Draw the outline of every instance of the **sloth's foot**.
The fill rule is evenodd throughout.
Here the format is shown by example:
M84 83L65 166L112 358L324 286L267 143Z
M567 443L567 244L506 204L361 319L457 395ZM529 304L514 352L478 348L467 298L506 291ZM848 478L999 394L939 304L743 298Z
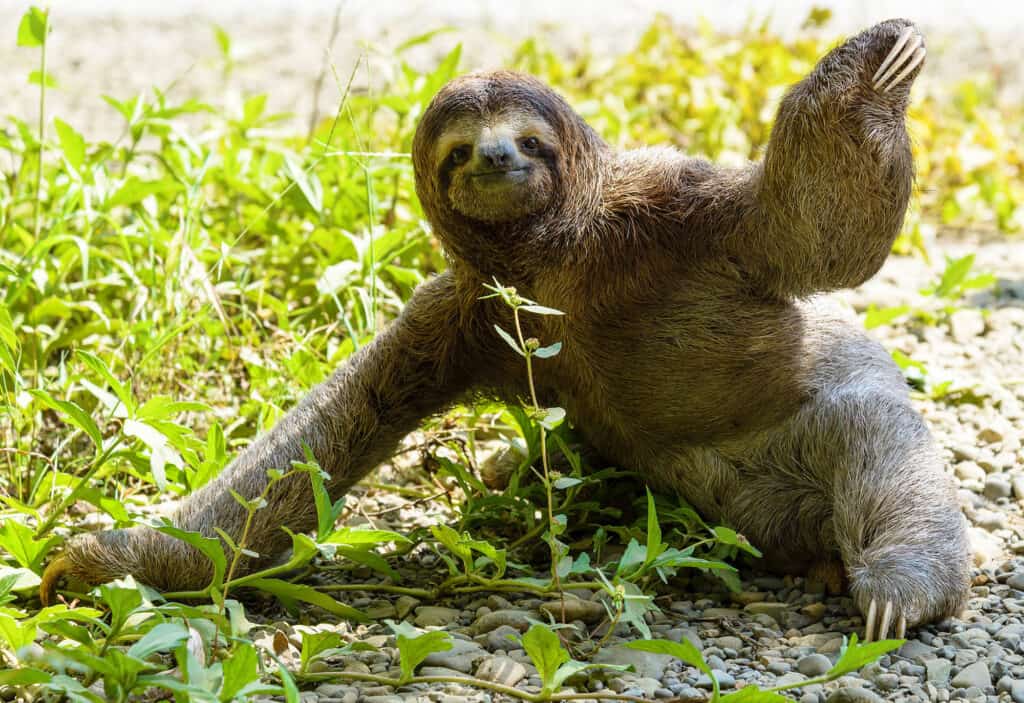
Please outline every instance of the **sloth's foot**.
M874 89L882 93L886 93L900 83L922 63L926 54L923 37L915 26L911 25L905 28L888 54L872 78Z
M850 591L865 620L865 641L881 640L891 636L898 639L905 638L907 628L957 615L964 607L969 590L969 554L960 531L950 531L947 544L889 544L867 549L847 561Z

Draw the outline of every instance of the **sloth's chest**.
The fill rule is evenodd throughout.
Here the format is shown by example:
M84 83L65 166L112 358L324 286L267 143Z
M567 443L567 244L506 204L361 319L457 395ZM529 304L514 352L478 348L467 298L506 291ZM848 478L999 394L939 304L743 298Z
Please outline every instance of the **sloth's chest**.
M806 356L801 349L802 332L788 311L771 304L754 311L731 300L706 301L699 307L674 305L671 299L633 310L618 318L567 326L561 354L547 372L552 391L584 433L599 444L608 443L625 450L643 442L661 445L711 443L769 427L794 411L805 398Z

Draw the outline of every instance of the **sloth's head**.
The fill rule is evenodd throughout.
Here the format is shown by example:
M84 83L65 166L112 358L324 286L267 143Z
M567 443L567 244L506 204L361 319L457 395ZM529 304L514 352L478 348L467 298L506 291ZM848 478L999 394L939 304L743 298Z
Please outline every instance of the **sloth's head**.
M548 87L530 76L504 71L464 75L442 88L425 112L417 128L413 146L417 191L431 221L471 221L486 227L513 224L557 208L565 201L567 189L575 188L584 150L591 153L599 140L568 104Z

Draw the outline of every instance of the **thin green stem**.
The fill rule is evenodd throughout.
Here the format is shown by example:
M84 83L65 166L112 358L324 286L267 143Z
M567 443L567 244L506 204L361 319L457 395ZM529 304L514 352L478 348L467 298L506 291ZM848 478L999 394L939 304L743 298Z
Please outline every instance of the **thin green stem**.
M562 593L558 569L559 555L555 546L555 525L553 499L553 492L551 487L549 463L546 442L546 429L541 423L540 428L541 455L544 478L544 484L547 502L548 524L550 539L549 545L551 553L551 572L553 581L559 593ZM527 348L521 325L519 313L519 305L513 307L514 323L520 348L524 354L532 405L535 413L540 413L540 407L536 391L532 367L532 350Z
M647 699L629 695L601 692L571 693L533 694L522 690L500 684L471 677L443 676L415 676L407 680L376 675L350 672L325 672L319 673L296 674L296 677L309 682L318 682L336 680L359 681L394 687L420 683L429 684L441 684L448 683L466 685L489 690L533 703L543 703L547 701L565 701L591 699L618 701L629 703L647 703Z
M68 507L74 503L92 478L107 462L121 442L121 438L119 437L112 441L109 447L95 459L93 466L84 474L75 487L58 504L50 513L47 519L37 529L34 535L34 539L39 539L50 531Z
M36 186L34 209L34 239L38 241L41 230L41 196L45 131L46 60L49 29L49 9L44 12L45 20L43 38L41 46L39 107L38 126L39 144L37 161Z

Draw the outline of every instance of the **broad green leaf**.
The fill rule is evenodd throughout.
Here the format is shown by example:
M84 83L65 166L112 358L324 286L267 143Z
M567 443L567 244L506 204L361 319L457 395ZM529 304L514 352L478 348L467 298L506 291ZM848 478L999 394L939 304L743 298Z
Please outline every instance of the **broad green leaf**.
M130 647L127 652L128 656L141 660L145 660L154 653L162 651L170 651L189 638L188 628L179 623L166 622L158 624L151 629L139 640Z
M22 16L18 29L17 40L17 46L32 47L41 46L45 41L48 30L48 15L36 6L31 6Z
M142 595L133 578L129 576L125 579L102 585L98 589L101 597L110 610L110 631L109 636L114 636L120 632L127 620L142 604Z
M839 658L828 674L834 678L857 671L865 665L874 661L889 652L897 649L905 643L904 639L892 640L885 640L867 643L859 643L856 633L850 635L849 643L844 647Z
M414 676L415 670L430 653L448 651L453 647L449 633L442 631L420 632L407 623L395 623L391 621L386 621L396 635L396 645L399 651L400 659L401 681L406 682Z
M186 542L197 549L209 558L213 566L213 573L211 581L211 585L217 588L222 587L224 577L227 567L227 561L223 548L219 539L211 537L206 537L197 532L186 531L166 523L155 527L158 531Z
M722 703L791 703L791 699L778 693L762 690L756 685L748 685L743 688L719 698Z
M251 683L259 680L259 659L255 648L252 644L243 641L235 643L234 651L222 661L223 680L218 696L221 703L227 703Z
M553 487L559 490L563 490L583 483L582 479L571 477L561 477L552 482Z
M628 642L623 646L637 650L657 654L668 655L679 659L687 664L696 668L710 676L712 671L705 661L700 651L690 642L684 638L679 642L661 639L639 640Z
M29 668L20 668L16 669L0 670L0 686L25 686L46 683L51 680L52 675L46 672L37 669Z
M556 356L561 351L562 345L561 341L556 343L543 347L537 349L533 352L533 356L544 359L545 358L550 358Z
M362 545L371 545L395 542L410 543L409 539L400 533L388 530L383 530L358 527L344 527L333 532L322 542L332 544L337 544L349 546Z
M79 428L92 440L98 451L103 445L103 439L99 428L93 419L80 407L73 402L56 399L44 390L38 389L31 389L30 393L43 404L59 413L62 420Z
M878 308L874 305L870 305L865 314L864 325L866 329L872 329L889 323L909 313L911 308L907 305L882 308Z
M80 170L85 161L86 151L86 146L84 138L69 124L56 117L54 121L60 144L61 149L71 166L76 170Z
M34 641L37 633L37 627L34 621L30 620L20 621L0 611L0 634L10 650L16 651Z
M513 337L497 324L494 324L494 328L500 337L518 354L522 356L524 355L517 342Z
M115 377L108 366L101 358L90 352L79 349L76 354L92 371L102 378L130 413L135 412L135 404L134 399L129 388Z
M15 519L7 517L0 526L0 544L17 562L21 566L35 572L39 571L43 560L59 538L52 536L45 539L36 539L32 529Z
M571 659L570 655L563 647L557 635L545 625L534 623L521 638L521 644L537 670L541 680L544 692L550 694L555 690L557 673L560 667Z
M717 526L712 528L717 540L722 543L737 547L742 550L756 557L762 556L760 551L749 542L746 538L730 528L723 526Z
M49 72L42 72L38 70L32 70L28 75L28 84L35 85L44 86L47 88L57 88L59 85L55 77Z
M336 615L361 622L365 622L369 619L364 613L350 606L343 604L326 594L306 585L290 583L282 580L271 578L260 578L247 581L246 586L257 588L272 594L285 601L303 601L320 607Z

